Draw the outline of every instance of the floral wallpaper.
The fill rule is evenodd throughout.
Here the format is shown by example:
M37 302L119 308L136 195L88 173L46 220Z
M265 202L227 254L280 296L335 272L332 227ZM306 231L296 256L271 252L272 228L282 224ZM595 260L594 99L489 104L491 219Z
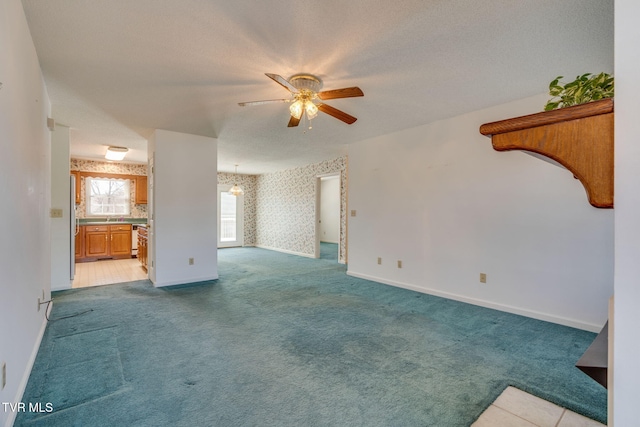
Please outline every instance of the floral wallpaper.
M271 248L306 254L313 256L315 251L315 204L316 200L315 189L317 176L321 175L339 172L341 176L340 237L340 245L339 262L346 262L347 191L347 157L334 159L298 168L257 176L257 186L256 245Z
M72 158L70 161L70 171L95 172L100 172L131 175L147 175L147 164L132 164L126 163L104 162L97 161L76 159ZM131 218L147 218L147 204L135 204L135 185L131 185ZM86 216L85 193L85 181L83 176L79 183L75 184L81 186L81 202L77 207L77 218L83 218Z
M217 177L218 184L225 184L230 185L237 184L244 190L244 246L256 246L256 222L257 212L256 208L257 192L257 175L246 175L218 172Z

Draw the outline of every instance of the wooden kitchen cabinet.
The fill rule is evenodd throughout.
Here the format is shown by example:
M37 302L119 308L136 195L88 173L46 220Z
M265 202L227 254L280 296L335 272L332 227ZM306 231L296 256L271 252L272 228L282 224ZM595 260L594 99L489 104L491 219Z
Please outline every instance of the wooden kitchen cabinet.
M147 265L148 259L148 235L147 228L139 225L138 230L138 251L137 256L143 268L146 270L148 269Z
M89 225L81 226L81 230L76 239L76 254L78 254L78 236L82 235L83 247L83 254L76 260L80 262L87 261L94 261L100 259L112 259L127 258L131 257L131 248L132 228L131 224L120 224L116 225Z
M85 243L84 234L84 227L78 226L77 231L75 235L75 256L76 260L80 259L85 257L84 252L84 241Z
M79 172L77 171L72 171L70 172L72 176L75 176L75 204L77 205L81 203L81 176Z
M147 186L147 176L137 176L135 180L135 204L147 204L148 197L147 195L148 191Z
M132 226L128 224L121 225L109 225L110 241L110 254L114 257L130 257L131 255L132 241L131 243L132 235Z
M84 226L85 230L84 234L85 236L85 257L87 258L108 257L109 253L109 226L103 225L99 226Z

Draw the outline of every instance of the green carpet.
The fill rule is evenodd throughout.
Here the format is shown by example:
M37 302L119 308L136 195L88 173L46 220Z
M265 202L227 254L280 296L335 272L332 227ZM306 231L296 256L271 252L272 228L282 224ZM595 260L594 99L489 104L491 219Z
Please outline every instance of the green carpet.
M147 281L143 281L54 293L55 303L51 317L58 318L93 309L84 315L49 322L22 401L53 403L53 413L19 413L15 426L469 426L509 384L606 423L606 390L573 366L594 338L595 334L358 279L345 275L345 267L332 259L311 259L254 248L232 248L219 251L219 281L157 290Z
M321 242L320 247L320 259L338 261L338 250L339 252L338 244L334 243Z

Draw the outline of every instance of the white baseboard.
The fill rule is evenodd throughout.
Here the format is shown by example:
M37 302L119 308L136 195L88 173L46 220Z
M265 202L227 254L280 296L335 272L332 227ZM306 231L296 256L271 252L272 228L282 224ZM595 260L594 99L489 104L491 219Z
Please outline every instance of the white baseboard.
M436 296L497 310L558 324L597 333L602 329L602 325L596 325L558 316L522 308L464 296L429 288L421 287L406 283L394 281L351 271L347 271L347 275L364 279L388 285L402 288L422 293Z
M37 356L42 339L48 322L45 315L40 330L33 348L24 373L23 374L20 382L13 402L21 402L35 361ZM9 411L5 426L6 427L10 427L14 424L18 411ZM53 301L49 307L52 307L48 310L51 310L53 305Z
M292 251L287 250L283 249L277 248L261 245L255 245L255 247L284 253L294 255L311 258L315 258L314 254L309 254Z
M70 283L66 285L53 285L51 286L51 290L52 292L55 291L67 290L72 289L72 284Z

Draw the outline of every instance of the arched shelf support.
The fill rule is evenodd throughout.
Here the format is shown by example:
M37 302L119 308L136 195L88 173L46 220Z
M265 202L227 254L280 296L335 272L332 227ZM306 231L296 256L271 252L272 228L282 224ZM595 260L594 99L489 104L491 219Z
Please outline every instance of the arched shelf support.
M613 208L614 173L614 124L613 99L606 99L576 106L484 124L480 128L480 134L491 137L493 148L498 151L523 150L539 154L554 160L568 169L584 186L590 204L598 208Z

